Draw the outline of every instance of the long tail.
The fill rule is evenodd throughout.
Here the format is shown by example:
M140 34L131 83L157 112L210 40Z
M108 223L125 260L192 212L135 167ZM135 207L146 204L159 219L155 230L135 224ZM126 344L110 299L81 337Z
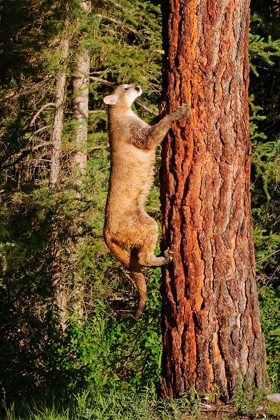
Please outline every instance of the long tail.
M141 267L136 259L133 252L129 255L130 254L119 246L119 245L112 241L109 235L105 235L106 243L108 247L113 254L126 268L130 270L133 275L135 279L136 285L138 290L139 298L138 308L135 314L135 318L139 318L145 306L146 302L146 298L147 290L145 278L142 272Z

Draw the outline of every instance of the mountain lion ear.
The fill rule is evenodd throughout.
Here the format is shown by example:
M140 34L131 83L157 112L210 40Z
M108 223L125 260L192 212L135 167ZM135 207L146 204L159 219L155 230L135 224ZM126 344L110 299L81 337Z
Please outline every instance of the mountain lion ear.
M117 97L114 95L110 95L105 97L104 98L103 100L105 104L110 105L116 105L117 103Z

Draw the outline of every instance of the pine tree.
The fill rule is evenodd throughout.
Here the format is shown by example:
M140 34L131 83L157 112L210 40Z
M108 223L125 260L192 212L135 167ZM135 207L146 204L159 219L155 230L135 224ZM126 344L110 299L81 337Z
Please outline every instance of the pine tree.
M166 53L163 70L167 113L185 102L191 103L191 117L173 128L163 146L162 192L164 245L174 252L173 262L164 270L163 299L163 322L164 368L161 389L163 397L171 398L180 396L193 386L199 394L204 395L218 388L220 398L227 402L240 386L260 389L266 384L266 371L264 338L260 327L258 297L255 274L250 205L250 159L248 91L249 79L248 40L249 22L249 2L232 1L216 3L211 9L207 1L200 1L198 9L189 3L177 9L175 0L167 0L163 6L164 49Z

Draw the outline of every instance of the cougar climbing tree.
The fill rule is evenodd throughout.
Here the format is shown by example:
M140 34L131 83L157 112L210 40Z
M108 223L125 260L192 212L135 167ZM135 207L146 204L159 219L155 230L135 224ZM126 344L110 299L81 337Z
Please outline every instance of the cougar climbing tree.
M192 110L189 118L175 125L164 143L162 153L162 175L163 235L164 249L169 245L174 253L174 261L164 269L163 337L164 349L163 364L164 370L160 386L163 397L178 397L191 387L195 387L200 394L204 395L209 391L219 388L221 400L228 401L239 386L246 383L248 389L260 388L264 385L266 374L264 338L260 328L258 296L255 276L254 255L250 203L250 156L248 94L249 77L248 38L250 10L248 0L164 0L162 5L164 42L163 77L165 100L162 113L170 113L184 102L190 104Z

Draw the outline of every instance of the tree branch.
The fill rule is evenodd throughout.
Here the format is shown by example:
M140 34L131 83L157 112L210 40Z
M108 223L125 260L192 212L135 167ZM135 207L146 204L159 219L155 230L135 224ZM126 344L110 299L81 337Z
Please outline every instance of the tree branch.
M89 79L92 80L96 81L101 84L112 86L115 86L115 83L107 81L107 80L99 78L100 77L89 76Z
M103 146L99 146L93 147L87 149L87 152L94 152L100 150L104 150L109 149L110 146L109 143Z
M139 33L137 30L125 24L119 20L103 15L99 14L95 14L95 16L99 17L104 20L107 20L116 24L120 26L124 31L125 32L129 31L135 34L137 34L138 38L140 38Z
M35 122L36 119L43 110L50 106L52 106L56 107L56 104L54 102L50 102L46 104L39 109L39 110L34 116L31 122L30 121L30 126L32 126Z
M53 78L55 76L51 75L48 75L41 80L35 83L34 84L34 85L28 88L23 88L17 93L16 94L15 89L5 95L4 98L1 99L1 103L8 99L13 100L18 99L16 98L20 97L24 95L27 95L39 89L41 86L43 84L48 80Z
M32 140L33 137L38 134L42 132L51 127L51 125L46 126L42 127L41 128L37 130L30 136L29 141Z
M17 163L22 159L28 155L28 153L30 153L42 147L53 144L53 142L47 141L49 142L44 142L39 144L32 147L26 148L24 149L20 152L13 156L12 157L14 158L13 162L9 163L6 164L2 166L2 169L6 169L12 166ZM48 125L50 126L45 126L39 129L35 132L32 135L29 139L29 141L37 134L42 132L52 126Z
M150 113L156 116L158 116L158 113L157 113L150 108L142 104L138 101L135 101L136 104Z

